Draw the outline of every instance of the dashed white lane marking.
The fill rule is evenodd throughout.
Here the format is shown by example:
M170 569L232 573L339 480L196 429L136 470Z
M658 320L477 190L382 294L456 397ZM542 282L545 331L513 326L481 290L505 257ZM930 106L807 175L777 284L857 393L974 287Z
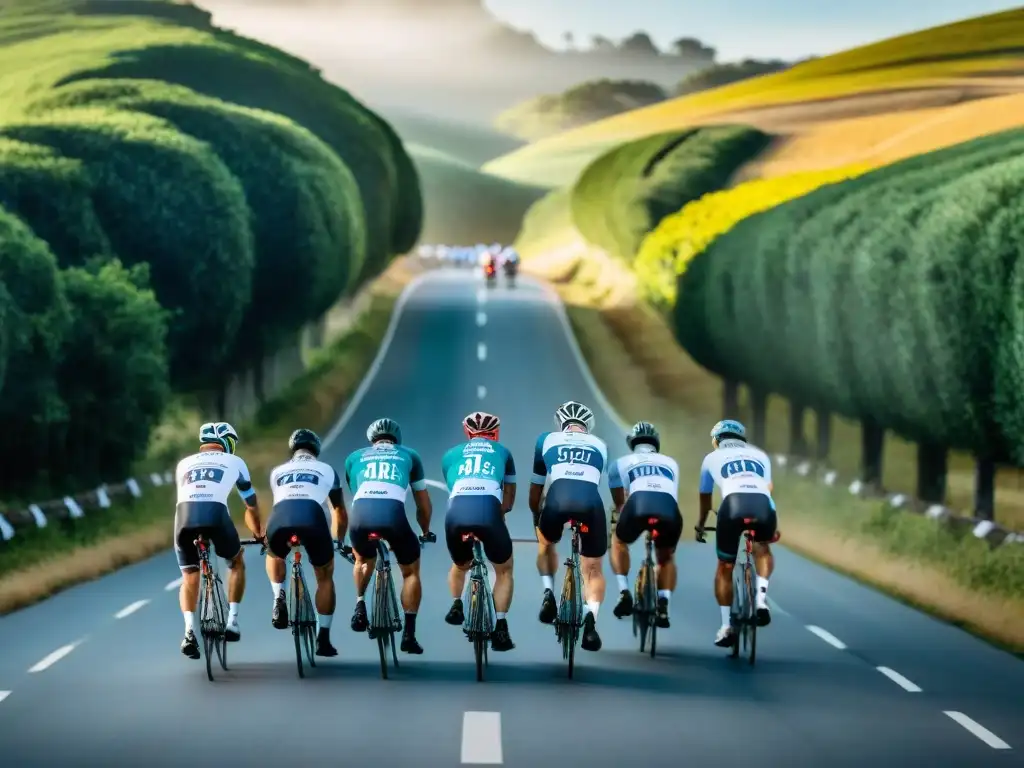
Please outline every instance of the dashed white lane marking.
M122 619L132 614L150 602L148 599L143 599L134 602L119 611L114 615L115 619Z
M485 343L481 342L477 345L477 356L479 361L485 361L487 356L487 348Z
M0 702L2 702L11 695L12 691L0 691Z
M944 714L952 719L989 746L994 749L1011 749L1010 745L966 715L956 711L944 711Z
M844 650L848 647L832 634L821 628L813 625L806 625L806 628L811 632L829 644L838 649Z
M503 764L500 712L464 712L461 748L461 764Z
M68 644L57 649L38 662L27 671L30 673L37 673L45 670L72 652L75 648L77 644Z
M486 396L487 389L482 385L477 386L477 393L478 399L484 399Z
M921 688L907 678L898 673L890 668L879 665L876 669L905 690L909 692L922 692Z
M479 311L476 315L476 324L478 327L482 327L486 325L487 320L487 316L485 312Z
M164 588L165 591L171 591L179 587L183 581L183 577L180 577L168 583Z
M478 288L476 295L476 299L478 304L482 304L486 303L487 299L487 292L486 288Z

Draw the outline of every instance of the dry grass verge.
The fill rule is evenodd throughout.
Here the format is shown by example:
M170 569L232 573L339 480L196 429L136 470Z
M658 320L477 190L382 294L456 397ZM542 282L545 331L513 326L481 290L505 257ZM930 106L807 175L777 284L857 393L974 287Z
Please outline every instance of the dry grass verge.
M545 261L545 273L558 283L581 348L603 392L627 420L652 419L663 432L666 452L674 454L683 466L696 466L709 448L707 432L717 415L721 394L720 382L694 363L676 343L666 323L650 309L621 298L594 302L593 297L610 295L603 287L581 288L580 274L589 271L568 259ZM786 547L885 591L895 597L1019 653L1024 652L1024 597L972 589L944 569L947 563L934 567L924 558L907 558L887 545L885 538L868 533L879 528L880 503L854 498L840 489L830 488L787 474L778 491ZM680 490L683 501L697 497L696 472L682 474ZM785 435L786 413L776 407L770 420L772 432ZM612 278L607 264L601 270L604 279ZM847 437L836 434L837 448Z
M39 601L69 586L94 579L171 547L172 487L153 488L143 499L117 505L97 515L22 534L5 547L0 572L0 615ZM394 303L403 288L419 271L409 259L398 259L370 288L365 310L335 342L313 354L307 371L278 397L263 408L254 423L240 430L244 439L239 452L248 463L261 499L270 499L266 479L271 468L284 458L283 438L299 425L322 430L332 425L368 370L388 325ZM236 520L240 520L240 509L235 509Z

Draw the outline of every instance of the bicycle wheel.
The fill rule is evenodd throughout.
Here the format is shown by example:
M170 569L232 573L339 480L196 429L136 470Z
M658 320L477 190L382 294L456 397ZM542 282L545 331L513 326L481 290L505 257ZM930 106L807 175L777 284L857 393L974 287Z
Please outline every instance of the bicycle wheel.
M483 602L482 587L475 574L471 582L470 619L471 635L473 643L476 668L476 678L479 683L483 681L485 642L483 622L483 613L484 609Z
M304 578L302 576L302 584L304 597L303 606L303 618L301 626L301 632L307 660L310 666L315 668L315 637L316 619L315 608Z
M212 585L207 574L203 574L198 613L200 620L200 634L203 645L203 654L205 658L208 680L212 682L214 678L212 668L212 661L214 652L214 636L211 632L211 622L208 616L211 610Z
M742 568L734 570L733 587L734 595L731 615L734 638L730 656L735 659L739 656L741 641L744 635L746 610L745 601L746 595L742 577Z
M755 601L755 583L753 569L750 563L746 563L744 570L746 597L748 609L747 626L748 658L751 665L755 665L756 653L757 627Z
M634 635L639 634L640 642L640 653L645 652L647 638L650 627L648 599L648 588L651 578L646 560L641 566L638 574L634 600Z
M388 638L392 633L388 602L382 579L383 570L379 569L376 574L374 588L374 611L371 617L371 626L373 634L377 641L381 668L382 679L388 679L387 660L387 646Z
M225 601L222 582L218 574L214 570L214 588L213 592L215 601L214 608L215 619L218 630L214 643L214 647L222 670L228 671L227 662L226 617Z
M650 635L650 656L654 659L656 652L657 622L657 587L655 574L653 564L648 559L646 566L648 573L646 588L647 619Z
M577 618L579 611L579 601L576 595L578 590L577 575L574 567L569 567L566 572L560 609L559 623L561 627L561 640L563 648L563 658L568 661L568 678L573 679L574 669L575 650L578 638Z
M302 608L304 593L301 572L293 568L290 593L291 603L289 614L294 643L298 674L299 678L304 678L304 671L302 657L302 634L301 630Z
M390 615L391 619L389 635L392 660L395 667L398 668L399 664L396 649L395 634L403 629L403 625L394 583L388 570L387 581L391 607Z

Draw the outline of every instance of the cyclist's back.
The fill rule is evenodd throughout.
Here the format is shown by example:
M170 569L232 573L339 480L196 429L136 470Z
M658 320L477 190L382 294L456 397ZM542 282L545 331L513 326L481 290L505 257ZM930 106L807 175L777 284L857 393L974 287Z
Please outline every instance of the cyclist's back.
M541 434L537 441L534 455L533 482L539 484L549 480L544 506L536 523L546 539L551 542L559 542L565 524L572 518L588 526L589 531L581 536L581 554L586 557L602 557L607 550L607 524L599 489L607 461L607 447L603 440L588 432L560 431Z
M493 563L505 563L512 555L512 542L504 520L502 505L505 483L516 483L514 460L509 450L499 442L480 437L476 437L450 448L442 458L442 470L449 492L449 507L445 522L447 545L454 562L462 564L472 560L472 544L461 540L462 533L472 533L481 541L487 558Z
M240 552L241 545L235 525L231 519L227 500L234 488L247 503L253 495L251 478L246 464L242 458L234 454L217 451L202 451L181 459L176 467L177 495L175 523L175 548L180 569L190 569L199 566L198 553L194 544L195 536L200 533L213 545L218 555L229 560Z
M722 495L718 513L716 542L719 558L726 562L734 562L737 556L740 537L745 529L754 531L756 541L768 541L774 536L777 524L775 506L772 496L771 460L764 451L739 439L722 439L712 452L706 455L701 467L700 492L710 494L717 485Z
M273 495L273 511L267 526L267 548L278 558L287 558L290 548L288 542L292 535L298 535L313 567L322 567L333 560L334 550L328 517L331 513L329 498L332 491L340 498L340 477L335 469L307 452L299 452L289 461L274 468L270 474L270 484Z

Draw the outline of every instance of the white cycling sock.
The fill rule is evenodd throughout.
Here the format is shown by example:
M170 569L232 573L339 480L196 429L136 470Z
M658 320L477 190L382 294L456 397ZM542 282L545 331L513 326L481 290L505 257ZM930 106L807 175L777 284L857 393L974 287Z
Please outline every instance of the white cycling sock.
M318 629L329 629L332 621L333 615L326 615L318 613L317 615L318 625Z
M627 574L616 574L616 577L620 592L628 592L630 588L628 581Z
M229 605L229 610L227 619L227 623L230 624L237 622L238 616L239 607L239 603L235 602L231 602Z
M760 576L756 576L756 588L757 592L756 596L757 604L762 607L766 605L767 601L767 595L769 580Z
M667 602L670 601L671 595L671 590L658 590L658 599L665 599Z
M275 601L279 595L284 591L284 583L271 583L274 599L275 597Z
M731 606L720 606L722 625L723 627L727 627L731 625Z
M542 579L543 585L545 590L549 590L554 591L554 586L553 577L548 575L542 575Z
M365 598L365 596L364 595L361 595L357 596L357 603L362 602L364 602Z
M590 613L593 614L595 621L596 621L601 604L600 601L587 601L586 605Z
M507 614L503 612L496 612L495 614L497 622L498 621L506 619Z
M183 614L186 633L194 630L194 612L188 611L184 611Z

